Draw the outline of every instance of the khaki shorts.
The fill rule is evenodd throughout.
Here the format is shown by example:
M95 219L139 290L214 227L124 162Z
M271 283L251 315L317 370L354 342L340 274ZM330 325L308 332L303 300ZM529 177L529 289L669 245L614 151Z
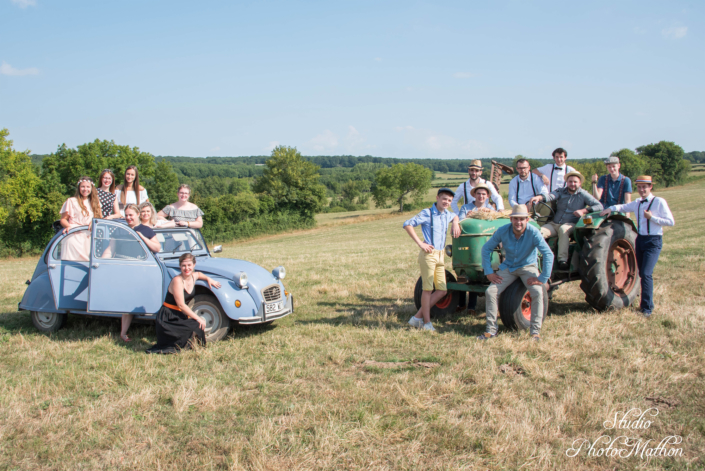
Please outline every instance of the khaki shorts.
M444 251L439 251L434 249L430 254L420 249L418 260L420 268L422 281L422 287L423 291L433 291L434 285L437 291L447 291L445 272Z

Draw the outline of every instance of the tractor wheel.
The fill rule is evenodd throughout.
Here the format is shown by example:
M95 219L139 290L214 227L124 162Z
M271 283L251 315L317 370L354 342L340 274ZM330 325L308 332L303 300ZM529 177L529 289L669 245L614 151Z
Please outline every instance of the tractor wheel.
M528 290L521 279L516 279L500 296L498 307L500 316L505 327L509 329L518 330L529 330L531 322L531 307L532 299ZM547 292L544 284L543 291L543 312L542 323L545 319L548 311L549 301Z
M640 290L640 280L636 261L635 246L636 234L630 226L623 221L611 220L600 228L591 238L585 240L579 265L579 273L582 280L580 286L584 293L586 301L594 308L599 311L628 307L633 303Z
M444 297L433 306L431 307L430 312L431 318L436 318L454 312L458 305L459 301L459 293L456 291L449 290L446 296ZM414 292L414 301L417 309L420 309L421 305L422 285L422 280L420 276L416 284ZM446 270L445 274L446 278L446 282L455 282L456 279L453 274ZM434 292L436 291L434 287Z

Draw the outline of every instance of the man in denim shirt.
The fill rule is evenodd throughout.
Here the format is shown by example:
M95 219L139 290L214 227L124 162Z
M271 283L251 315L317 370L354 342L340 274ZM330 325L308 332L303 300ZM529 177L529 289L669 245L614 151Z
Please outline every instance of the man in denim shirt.
M525 205L520 204L513 207L510 217L511 224L500 227L482 247L482 261L484 272L491 284L486 291L486 333L478 337L478 340L486 340L497 336L498 296L519 277L530 292L531 298L531 323L530 332L533 339L538 341L543 318L544 286L550 277L553 261L553 254L538 230L528 225L529 214ZM491 253L501 242L506 256L497 273L493 271L491 264ZM543 259L542 273L539 274L537 266L537 249L541 252Z
M557 257L559 270L569 270L569 261L568 263L570 238L576 223L580 218L589 212L595 212L602 211L603 207L601 203L581 187L584 180L583 175L576 171L566 174L566 186L555 190L546 197L542 195L532 198L532 203L544 201L556 201L556 211L552 221L547 222L541 229L541 234L546 238L558 236L558 250Z

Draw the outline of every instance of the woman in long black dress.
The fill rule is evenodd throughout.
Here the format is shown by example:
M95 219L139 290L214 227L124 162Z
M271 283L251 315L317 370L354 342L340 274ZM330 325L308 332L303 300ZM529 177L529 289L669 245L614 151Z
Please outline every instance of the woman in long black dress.
M205 333L205 321L196 314L188 307L188 303L195 297L195 284L198 279L207 282L210 287L220 288L221 284L202 273L194 271L196 259L191 253L181 255L179 259L179 264L181 271L180 275L174 277L170 283L166 297L162 307L156 318L157 343L145 352L150 353L176 353L180 350L191 348L194 343L198 342L205 346L206 342Z

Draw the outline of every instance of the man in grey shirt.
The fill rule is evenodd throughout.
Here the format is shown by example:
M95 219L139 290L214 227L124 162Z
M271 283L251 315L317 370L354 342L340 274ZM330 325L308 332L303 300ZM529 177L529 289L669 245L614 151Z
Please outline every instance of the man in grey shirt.
M556 211L552 221L547 222L540 230L544 238L558 236L557 269L562 270L569 270L568 258L569 254L570 235L573 231L575 225L581 217L589 212L597 212L602 211L603 207L601 203L589 193L581 188L584 178L579 172L575 171L567 174L565 178L566 186L555 190L546 197L540 194L531 199L532 204L543 201L556 201Z

